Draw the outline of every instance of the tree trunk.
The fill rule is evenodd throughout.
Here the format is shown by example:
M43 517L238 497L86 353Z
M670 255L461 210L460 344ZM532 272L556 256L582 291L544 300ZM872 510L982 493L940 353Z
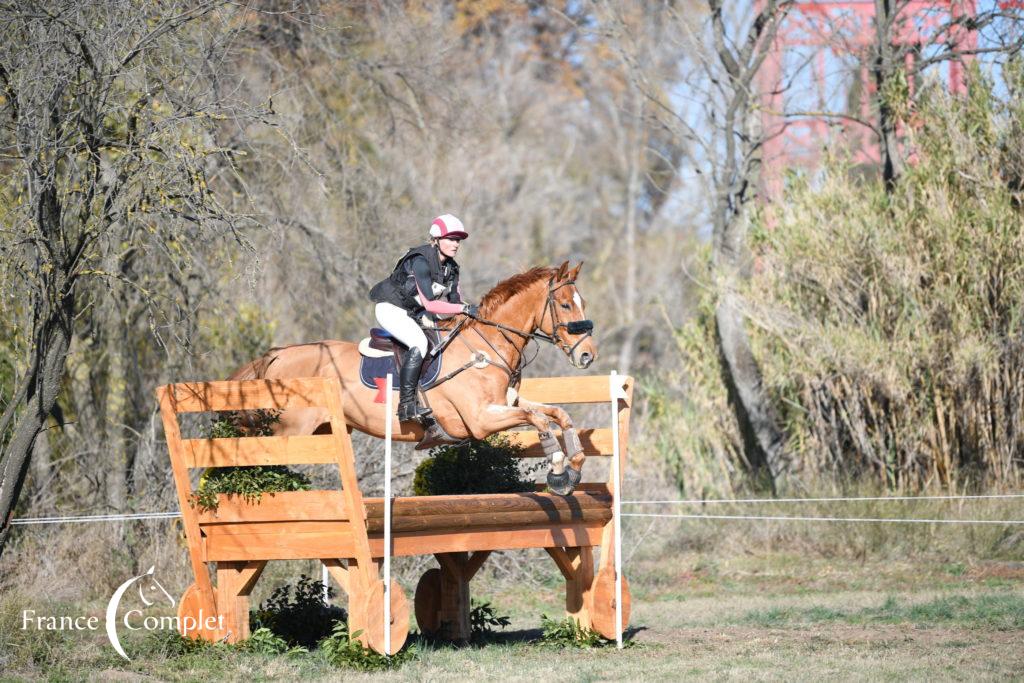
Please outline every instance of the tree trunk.
M15 395L0 425L0 518L0 557L2 555L11 531L11 521L29 469L34 442L53 410L60 392L73 332L75 312L74 283L67 272L53 267L47 268L40 267L40 284L35 296L28 302L34 312L32 325L33 343L31 347L24 396ZM58 244L56 237L60 230L62 216L56 188L52 181L52 174L30 164L28 174L30 196L34 197L35 219L39 232L49 243ZM68 262L67 254L58 254L64 264ZM9 430L8 418L13 421L13 429ZM4 438L9 432L11 437L5 443Z
M126 386L128 379L124 356L127 340L123 332L123 322L115 317L112 324L106 329L105 352L107 363L107 389L105 397L106 405L104 412L104 432L106 436L105 451L107 455L105 479L105 497L108 508L114 512L124 512L127 504L127 445L125 436L125 427L128 423Z
M901 159L899 154L895 116L885 91L888 84L895 75L895 69L903 67L897 61L896 49L892 42L892 32L898 10L895 0L875 0L876 44L876 52L874 72L878 102L879 144L882 175L885 187L888 192L892 191L901 172Z
M744 316L738 305L735 294L725 290L721 295L715 311L716 328L725 384L739 424L747 463L753 473L762 477L774 493L775 489L775 478L782 472L784 463L784 437L779 428L775 413L764 391L761 372L750 347L750 343L744 327Z
M61 388L67 356L71 341L74 312L74 297L69 292L42 322L35 350L37 356L21 416L15 424L11 439L3 448L0 466L0 512L4 516L0 520L0 557L3 552L10 534L14 510L20 495L30 463L33 444L53 409Z

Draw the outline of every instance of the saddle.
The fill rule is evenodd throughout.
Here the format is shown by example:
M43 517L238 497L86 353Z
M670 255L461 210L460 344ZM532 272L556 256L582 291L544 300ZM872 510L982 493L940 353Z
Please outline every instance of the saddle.
M375 358L395 356L397 361L401 361L401 357L408 348L395 338L387 330L373 326L370 330L370 336L363 338L357 346L361 356L368 358ZM436 329L424 328L428 344L427 357L429 358L432 350L439 344L440 338Z
M361 340L358 346L361 357L360 368L360 380L366 387L380 390L379 402L383 402L383 383L388 373L392 373L396 378L407 348L385 330L377 327L370 329L370 336ZM438 331L427 328L425 330L428 342L427 357L421 369L419 385L422 390L430 388L438 378L440 373L442 354L432 355L431 351L438 346L440 339Z
M364 386L378 391L375 402L384 404L385 400L386 375L390 372L397 378L403 355L407 352L407 347L381 328L371 328L369 337L362 339L358 346L361 357L360 362L360 380ZM421 369L419 388L423 392L433 386L440 374L443 354L431 355L431 350L435 349L440 342L440 336L437 330L426 328L425 332L428 340L428 356ZM441 445L462 443L463 440L450 436L434 418L430 417L424 427L424 436L415 449L422 450Z

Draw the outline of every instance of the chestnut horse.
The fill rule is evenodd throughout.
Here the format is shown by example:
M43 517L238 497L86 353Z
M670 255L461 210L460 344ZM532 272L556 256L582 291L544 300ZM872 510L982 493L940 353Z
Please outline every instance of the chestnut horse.
M598 355L591 333L592 323L585 319L585 303L575 284L582 263L571 269L566 261L559 268L539 267L504 280L482 298L476 320L459 315L449 321L441 343L445 345L439 382L426 391L426 400L442 432L435 429L424 443L425 428L417 423L398 421L396 414L391 416L394 439L402 441L419 441L421 445L458 442L469 438L478 439L516 426L529 425L538 430L545 453L552 463L547 482L553 491L566 496L578 484L585 455L568 413L558 407L528 401L517 396L527 342L539 339L553 344L566 353L574 367L587 368ZM275 348L236 371L229 379L278 379L321 376L339 378L343 389L345 418L349 427L381 438L385 432L385 405L374 401L378 392L363 385L359 378L360 354L356 343L330 340ZM307 434L330 429L325 412L318 409L284 410L274 428L277 435ZM549 428L552 421L562 429L568 458Z

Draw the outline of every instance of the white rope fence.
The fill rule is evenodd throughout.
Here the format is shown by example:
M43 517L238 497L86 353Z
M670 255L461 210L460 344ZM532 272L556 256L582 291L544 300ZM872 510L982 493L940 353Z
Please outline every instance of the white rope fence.
M174 519L182 517L180 512L151 512L146 513L105 514L93 515L61 516L56 516L25 518L19 518L11 521L11 525L31 525L65 523L104 522L113 521L159 519Z
M1024 494L1000 494L964 495L845 497L724 499L653 500L649 501L621 500L620 505L685 505L690 506L723 505L829 503L864 502L975 501L979 500L1024 499ZM676 514L625 512L621 516L630 517L667 517L683 519L727 519L822 521L907 523L986 524L1024 524L1024 520L926 519L902 518L858 518L746 515ZM49 516L12 519L12 525L29 525L147 520L176 519L181 517L179 511L165 512L116 513L91 515Z
M623 517L671 518L678 519L739 520L772 521L836 522L861 523L933 524L1017 525L1024 524L1024 520L951 519L890 518L832 517L769 515L721 515L687 514L639 513L622 513Z
M892 501L896 502L915 501L939 501L1024 498L1024 494L987 494L983 495L935 495L911 496L845 497L791 498L712 499L697 499L638 501L622 501L622 505L684 504L689 505L738 504L759 504L792 503L877 501Z
M657 513L630 513L622 512L621 517L670 518L696 520L703 519L718 520L790 521L823 522L937 524L1019 525L1024 524L1024 520L953 519L925 518L877 518L800 516L683 514ZM147 520L166 520L180 518L180 513L174 512L148 513L106 515L26 518L12 520L12 525L36 525L70 523L109 522Z

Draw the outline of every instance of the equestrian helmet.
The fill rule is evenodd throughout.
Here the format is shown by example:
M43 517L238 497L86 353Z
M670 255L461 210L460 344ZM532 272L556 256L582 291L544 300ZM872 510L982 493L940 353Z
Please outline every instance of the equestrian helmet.
M465 239L469 236L463 224L458 218L450 214L444 214L435 218L430 226L429 233L432 238L442 238Z

